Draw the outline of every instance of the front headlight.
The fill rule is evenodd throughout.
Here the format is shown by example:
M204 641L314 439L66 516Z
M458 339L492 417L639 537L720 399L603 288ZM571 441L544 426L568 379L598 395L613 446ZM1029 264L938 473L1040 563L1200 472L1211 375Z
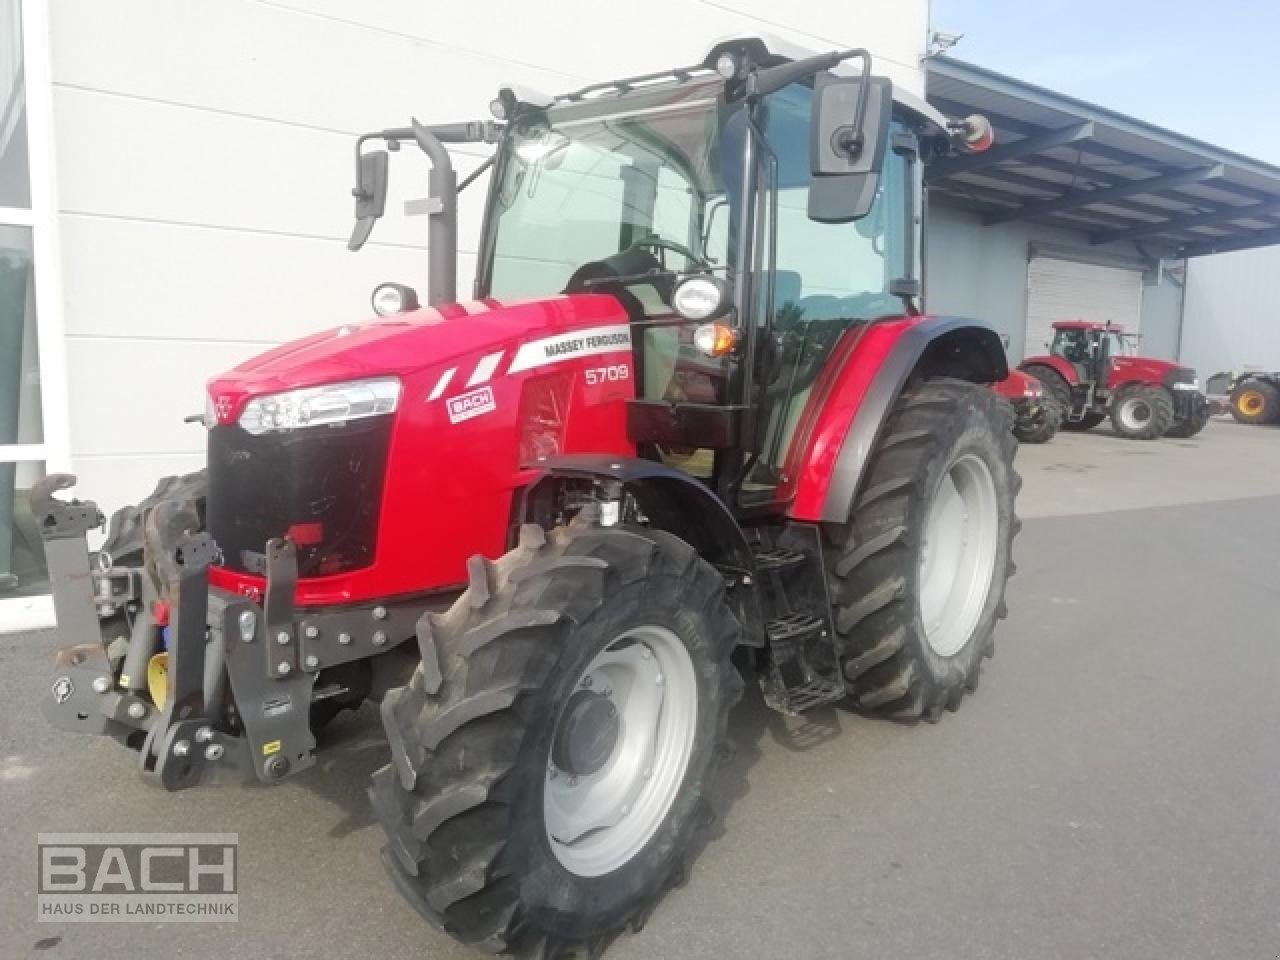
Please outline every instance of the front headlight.
M1183 390L1200 390L1200 381L1196 378L1188 382L1176 382L1172 385L1174 389Z
M252 398L240 415L239 424L248 434L259 435L271 431L338 425L360 419L393 413L397 408L402 385L397 377L386 377L305 388Z

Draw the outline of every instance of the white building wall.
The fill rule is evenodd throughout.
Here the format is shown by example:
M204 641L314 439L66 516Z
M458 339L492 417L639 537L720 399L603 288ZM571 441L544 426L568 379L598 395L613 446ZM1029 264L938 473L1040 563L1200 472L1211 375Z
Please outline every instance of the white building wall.
M1182 332L1182 358L1205 376L1224 370L1239 370L1249 366L1280 371L1280 246L1194 258L1188 264Z
M196 469L203 463L203 431L180 420L202 409L205 379L273 344L368 314L368 291L381 279L423 282L425 221L399 217L400 200L425 193L426 162L411 149L394 156L389 213L359 256L344 249L351 223L354 137L361 132L407 122L481 119L499 83L516 82L555 93L591 82L695 62L712 39L732 32L773 33L817 50L859 45L871 48L881 72L921 94L928 0L812 0L786 8L768 0L659 0L627 5L578 0L533 4L503 0L443 4L420 0L126 0L60 0L50 3L54 118L73 466L82 492L110 510L147 494L157 476ZM467 290L473 268L483 182L464 194L459 290ZM459 172L475 169L481 148L457 152Z

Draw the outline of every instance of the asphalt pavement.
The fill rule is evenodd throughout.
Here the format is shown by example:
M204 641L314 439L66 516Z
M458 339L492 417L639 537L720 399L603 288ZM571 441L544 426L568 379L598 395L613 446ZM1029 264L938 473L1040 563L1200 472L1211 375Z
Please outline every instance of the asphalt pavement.
M1020 450L1018 465L1026 480L1009 613L978 692L939 724L905 728L829 709L796 721L773 714L750 694L730 723L735 750L715 800L721 819L687 886L668 895L640 934L622 936L606 955L613 960L648 958L917 958L1070 958L1269 958L1280 957L1280 431L1215 421L1195 440L1136 443L1098 431ZM365 779L388 758L375 709L335 721L319 767L278 787L228 786L165 794L137 778L133 755L110 741L55 733L41 719L36 703L47 691L53 635L46 633L0 637L0 835L0 958L390 958L452 960L478 956L426 927L392 890L377 861L380 838L364 795ZM240 835L240 922L235 925L36 922L36 834L84 831L227 831Z

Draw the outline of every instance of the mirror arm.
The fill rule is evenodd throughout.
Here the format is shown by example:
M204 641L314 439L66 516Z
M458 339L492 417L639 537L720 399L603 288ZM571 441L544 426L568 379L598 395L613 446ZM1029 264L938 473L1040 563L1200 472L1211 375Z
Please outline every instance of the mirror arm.
M863 60L863 76L870 77L871 61L869 52L861 47L842 51L835 51L755 71L747 77L747 94L759 97L767 96L793 83L819 72L832 69L845 60L856 58ZM865 95L860 101L859 111L865 108Z

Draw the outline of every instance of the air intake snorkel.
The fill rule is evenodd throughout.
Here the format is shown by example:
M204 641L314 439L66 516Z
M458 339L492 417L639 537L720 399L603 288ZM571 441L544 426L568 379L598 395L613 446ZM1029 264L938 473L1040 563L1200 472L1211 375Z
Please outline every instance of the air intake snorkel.
M405 215L425 214L429 217L428 240L428 304L433 306L456 301L457 250L457 194L490 166L490 159L460 184L444 143L497 143L503 129L492 121L434 125L423 125L412 119L408 128L393 128L360 136L356 144L357 185L352 192L356 202L356 221L348 245L349 250L358 251L367 240L377 219L384 214L389 167L387 150L363 151L363 145L370 140L384 140L390 151L397 151L402 142L415 142L430 161L429 196L405 202Z

